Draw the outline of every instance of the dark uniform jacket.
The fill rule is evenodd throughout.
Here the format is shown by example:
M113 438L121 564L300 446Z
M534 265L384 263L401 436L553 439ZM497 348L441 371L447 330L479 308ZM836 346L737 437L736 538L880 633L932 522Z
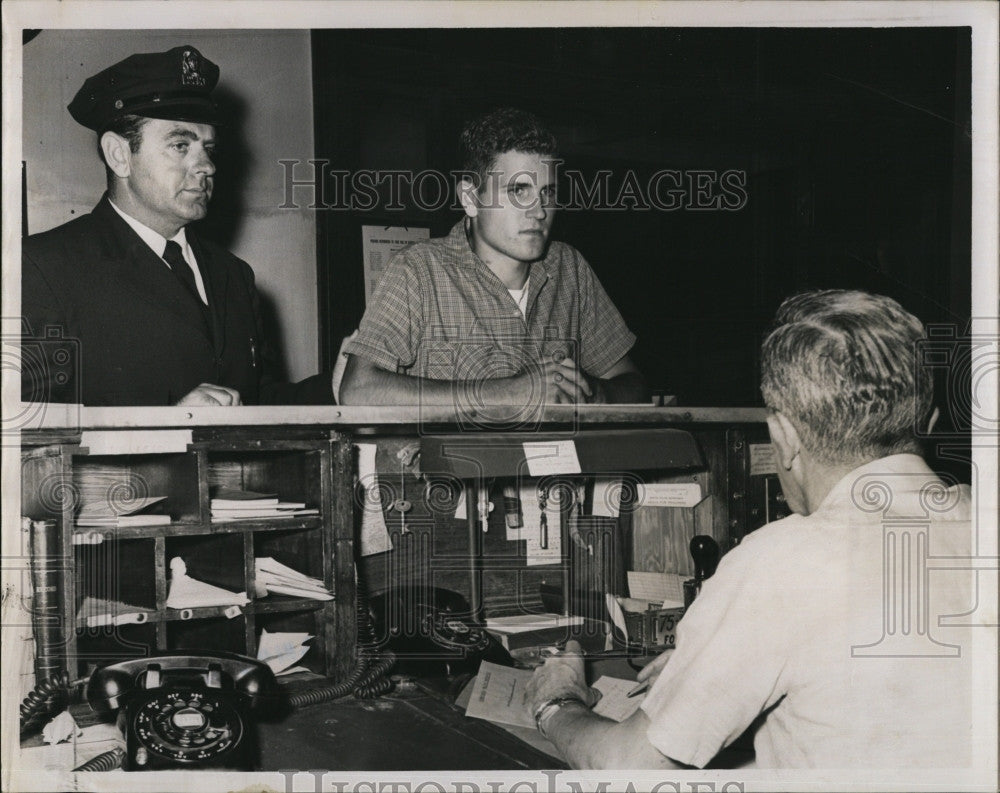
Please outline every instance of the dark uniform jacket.
M22 302L22 399L28 401L77 402L87 405L172 405L203 382L237 389L244 404L320 404L333 402L330 375L320 374L296 384L279 382L274 358L262 337L259 303L251 267L227 251L187 230L187 237L201 269L209 304L207 310L118 214L104 196L92 213L22 241Z

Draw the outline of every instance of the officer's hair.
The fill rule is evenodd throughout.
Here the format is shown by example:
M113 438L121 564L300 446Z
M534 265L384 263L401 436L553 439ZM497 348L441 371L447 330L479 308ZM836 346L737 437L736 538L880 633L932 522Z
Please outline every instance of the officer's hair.
M138 115L128 114L115 119L97 134L97 148L100 159L107 166L100 140L105 132L113 132L128 140L130 150L134 153L139 150L142 140L142 129L150 119ZM110 177L110 168L108 171Z
M484 186L489 170L494 168L499 157L506 152L513 151L555 157L558 149L555 137L535 116L525 111L506 107L493 110L467 123L461 134L460 143L464 178L472 178L477 191Z
M924 336L923 324L891 298L857 291L827 290L800 294L786 299L777 312L774 325L762 345L762 395L768 408L782 412L796 429L805 448L823 464L859 463L898 453L920 451L914 432L930 415L933 393L932 375L927 367L918 366L918 343Z

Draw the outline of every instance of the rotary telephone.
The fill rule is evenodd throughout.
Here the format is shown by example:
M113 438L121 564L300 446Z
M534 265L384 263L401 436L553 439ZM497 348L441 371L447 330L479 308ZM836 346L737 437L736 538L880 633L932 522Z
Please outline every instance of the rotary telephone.
M277 686L272 670L264 663L239 654L219 652L209 655L155 654L102 667L91 675L86 697L97 712L120 711L119 718L126 742L125 770L155 770L189 768L227 768L253 771L257 763L257 742L252 713L273 697Z
M397 670L414 674L445 674L452 677L463 673L475 674L483 660L512 667L513 662L508 652L484 627L473 620L468 602L458 593L442 588L411 585L392 588L369 598L376 642L387 645L397 657Z

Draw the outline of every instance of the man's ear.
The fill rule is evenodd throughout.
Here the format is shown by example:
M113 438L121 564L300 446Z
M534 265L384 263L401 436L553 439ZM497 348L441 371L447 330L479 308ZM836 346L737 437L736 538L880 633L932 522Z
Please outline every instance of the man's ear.
M131 151L129 143L125 138L113 132L107 131L100 137L100 145L107 165L118 178L127 178L131 172Z
M778 462L785 470L790 470L794 460L801 450L801 445L796 428L781 411L775 411L766 416L772 442L777 452Z
M479 209L479 201L476 188L471 178L464 176L458 183L458 198L467 216L472 218L477 216Z

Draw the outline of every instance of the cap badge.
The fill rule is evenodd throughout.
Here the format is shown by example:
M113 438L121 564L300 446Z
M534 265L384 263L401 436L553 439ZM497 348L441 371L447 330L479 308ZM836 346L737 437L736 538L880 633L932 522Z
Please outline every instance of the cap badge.
M182 54L181 63L182 68L181 75L181 81L183 85L188 86L202 87L206 85L206 78L200 74L201 67L199 55L196 51L188 50L184 50Z

